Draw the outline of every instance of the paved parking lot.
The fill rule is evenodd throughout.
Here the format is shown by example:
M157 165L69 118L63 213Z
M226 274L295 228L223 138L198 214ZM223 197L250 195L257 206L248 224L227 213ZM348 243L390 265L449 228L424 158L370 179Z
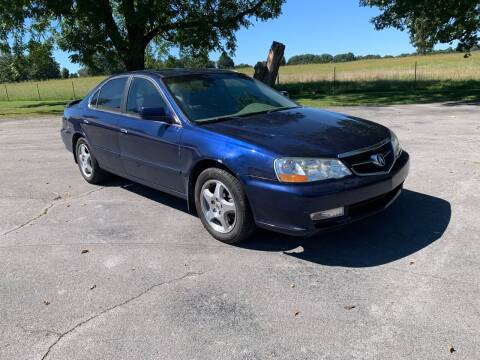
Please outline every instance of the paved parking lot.
M480 349L480 105L439 104L383 107L352 107L337 110L378 121L394 129L411 155L411 173L404 192L391 208L377 216L346 228L307 239L297 239L262 231L241 247L227 246L210 238L198 219L188 214L181 200L120 179L99 187L86 184L58 136L60 118L0 121L0 359L339 359L354 358L377 359L479 359Z

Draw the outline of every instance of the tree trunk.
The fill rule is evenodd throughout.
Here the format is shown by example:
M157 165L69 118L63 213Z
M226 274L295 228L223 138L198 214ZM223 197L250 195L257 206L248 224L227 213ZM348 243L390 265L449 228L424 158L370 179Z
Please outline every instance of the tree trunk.
M124 56L123 61L125 65L127 71L142 70L145 68L145 48L143 45L143 38L142 40L132 41L130 42L128 50Z
M278 71L282 60L284 55L285 45L281 43L274 41L269 52L268 57L266 62L258 62L255 66L255 71L254 78L265 83L270 86L274 85L278 75Z

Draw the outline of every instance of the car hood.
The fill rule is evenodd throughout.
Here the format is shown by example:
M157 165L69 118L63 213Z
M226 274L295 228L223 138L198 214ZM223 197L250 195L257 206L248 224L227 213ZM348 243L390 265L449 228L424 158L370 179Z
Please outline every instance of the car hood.
M373 145L389 137L390 133L386 127L363 119L323 110L308 108L297 108L293 109L274 112L267 114L261 114L238 118L231 118L220 122L208 123L201 126L210 130L251 144L283 156L314 157L335 157L339 154Z

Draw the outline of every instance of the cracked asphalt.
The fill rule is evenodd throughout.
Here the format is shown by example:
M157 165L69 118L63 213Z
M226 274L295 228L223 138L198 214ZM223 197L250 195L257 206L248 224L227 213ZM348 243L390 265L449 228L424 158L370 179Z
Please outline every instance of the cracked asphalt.
M60 118L0 120L0 359L346 359L479 359L480 351L480 106L473 104L436 104L381 107L357 107L333 109L371 119L393 128L412 157L411 172L399 201L380 215L338 230L302 240L263 231L239 248L212 240L197 218L188 214L182 200L118 178L100 187L89 185L82 179L70 153L64 149L59 136Z

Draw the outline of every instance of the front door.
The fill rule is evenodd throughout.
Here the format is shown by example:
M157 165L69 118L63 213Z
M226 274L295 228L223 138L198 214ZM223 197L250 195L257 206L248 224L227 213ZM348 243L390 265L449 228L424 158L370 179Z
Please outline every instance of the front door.
M162 121L142 119L139 115L140 107L147 107L164 108L166 113L170 111L154 82L144 77L134 77L131 82L127 98L125 112L119 121L120 131L119 140L121 156L124 170L131 178L135 178L159 188L183 194L185 190L180 173L180 149L179 142L182 129L180 125Z

